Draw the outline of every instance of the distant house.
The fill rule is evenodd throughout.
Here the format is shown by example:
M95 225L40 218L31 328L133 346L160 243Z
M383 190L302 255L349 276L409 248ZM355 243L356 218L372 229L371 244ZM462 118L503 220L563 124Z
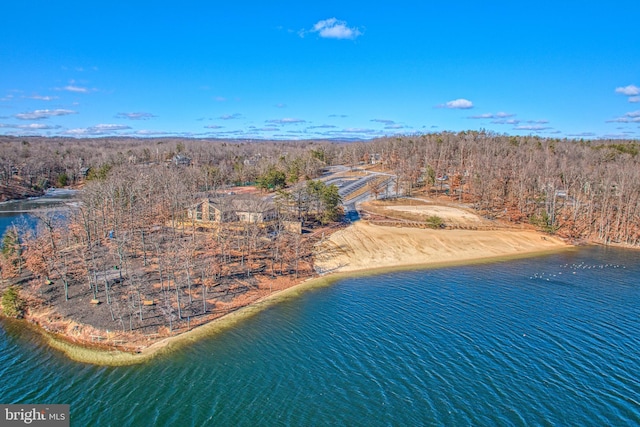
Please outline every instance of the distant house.
M178 154L173 157L172 162L177 166L190 166L191 164L191 158L188 157L182 154Z
M268 222L277 218L277 210L272 202L258 197L241 197L223 196L214 198L208 197L202 199L188 210L188 218L197 222L208 224L214 224L235 222L252 223L258 224Z

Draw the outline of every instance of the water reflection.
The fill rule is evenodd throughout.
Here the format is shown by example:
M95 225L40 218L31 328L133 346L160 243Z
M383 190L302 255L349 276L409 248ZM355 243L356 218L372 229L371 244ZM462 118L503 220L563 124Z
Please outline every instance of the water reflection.
M0 236L4 235L7 228L14 224L20 225L22 221L26 222L26 226L35 226L35 219L27 214L39 209L60 208L70 207L76 205L79 194L79 190L59 189L51 189L43 196L29 199L9 201L0 203Z
M79 192L78 190L63 189L50 189L44 196L20 200L9 201L0 203L0 216L5 217L17 214L18 213L25 213L37 209L62 206L75 202L78 196Z

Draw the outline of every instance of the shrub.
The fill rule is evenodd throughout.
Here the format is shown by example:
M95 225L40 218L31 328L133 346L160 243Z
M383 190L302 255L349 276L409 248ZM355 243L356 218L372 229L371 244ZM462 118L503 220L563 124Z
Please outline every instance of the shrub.
M67 186L69 182L69 178L67 174L65 173L61 173L63 174L58 175L57 179L57 183L58 187L63 187Z
M108 175L112 167L110 164L104 164L99 168L97 169L93 168L89 169L88 176L87 174L87 179L88 181L95 180L104 181Z
M22 317L23 312L24 308L24 303L22 299L16 286L9 286L5 291L2 296L1 304L3 313L9 317L13 317L17 318Z
M546 211L542 211L539 215L534 214L530 216L529 222L533 225L541 228L542 230L551 234L555 233L559 228L555 225L554 225L551 217Z
M436 215L433 215L426 218L426 225L430 228L436 229L439 228L443 228L444 226L444 222L442 218Z

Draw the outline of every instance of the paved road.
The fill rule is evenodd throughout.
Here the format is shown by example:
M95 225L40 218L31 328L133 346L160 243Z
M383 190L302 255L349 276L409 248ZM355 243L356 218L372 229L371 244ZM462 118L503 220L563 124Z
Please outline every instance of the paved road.
M381 177L386 177L385 181L381 182L381 187L383 190L378 197L388 197L395 194L396 189L395 184L396 176L392 174L356 169L366 174L362 176L346 177L337 175L350 169L344 166L334 166L328 172L323 175L322 180L328 185L334 184L338 187L340 196L345 200L349 195L362 190L364 186L365 191L359 195L344 202L343 206L345 213L345 217L349 220L357 219L359 216L357 212L358 205L375 197L366 187L368 183Z

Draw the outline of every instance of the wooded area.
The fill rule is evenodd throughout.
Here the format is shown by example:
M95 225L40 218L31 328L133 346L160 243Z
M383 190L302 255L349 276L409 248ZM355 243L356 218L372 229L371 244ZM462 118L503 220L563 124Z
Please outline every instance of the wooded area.
M526 136L516 137L480 132L443 133L378 139L364 142L301 141L297 142L103 138L97 139L26 138L0 137L0 190L24 188L25 196L53 185L75 185L83 188L78 206L62 216L49 212L35 213L40 222L36 230L26 224L12 228L3 239L1 263L3 277L24 277L24 270L34 273L20 288L31 297L31 304L53 305L59 315L97 328L148 333L170 332L204 321L252 301L313 272L312 247L340 216L340 198L337 188L316 180L327 166L373 167L397 175L395 194L410 196L420 191L472 205L482 216L516 222L528 222L550 232L575 240L640 247L640 172L637 141L603 140L565 140ZM275 216L264 222L235 219L204 229L189 212L204 196L214 201L232 196L231 186L254 184L274 207ZM290 228L291 222L310 227L304 235ZM372 182L368 190L377 197L385 194Z
M125 332L170 333L205 322L313 274L311 247L339 216L339 198L336 188L311 179L319 174L322 164L309 153L292 144L291 152L299 152L295 157L274 151L280 169L287 172L285 182L270 185L274 167L263 161L270 153L253 145L245 152L241 143L229 150L222 143L221 158L216 158L218 146L208 154L214 159L205 163L191 151L186 156L182 141L178 143L157 160L138 162L132 153L122 162L109 161L90 166L85 178L79 176L77 168L87 168L83 158L75 158L76 169L63 169L63 165L43 156L43 173L66 174L75 182L82 183L79 203L67 212L51 211L33 212L39 225L18 224L7 232L3 246L2 276L21 278L25 271L33 273L21 287L30 298L29 305L55 306L56 316L101 329ZM207 228L188 215L189 208L203 196L225 201L237 198L228 186L258 179L262 170L263 190L273 187L279 191L263 201L260 194L247 195L242 199L245 210L268 204L271 214L267 219L253 214L236 216ZM11 180L23 181L21 164L13 163ZM174 162L177 153L190 162ZM65 158L75 152L68 150Z
M529 222L548 232L572 239L609 244L640 246L640 169L638 153L640 146L637 141L605 140L564 140L531 136L506 136L475 132L425 134L418 137L397 138L372 141L363 155L379 154L383 164L398 175L400 185L408 196L415 188L425 185L437 191L446 185L449 197L471 203L483 215L490 218L500 217L515 222Z

